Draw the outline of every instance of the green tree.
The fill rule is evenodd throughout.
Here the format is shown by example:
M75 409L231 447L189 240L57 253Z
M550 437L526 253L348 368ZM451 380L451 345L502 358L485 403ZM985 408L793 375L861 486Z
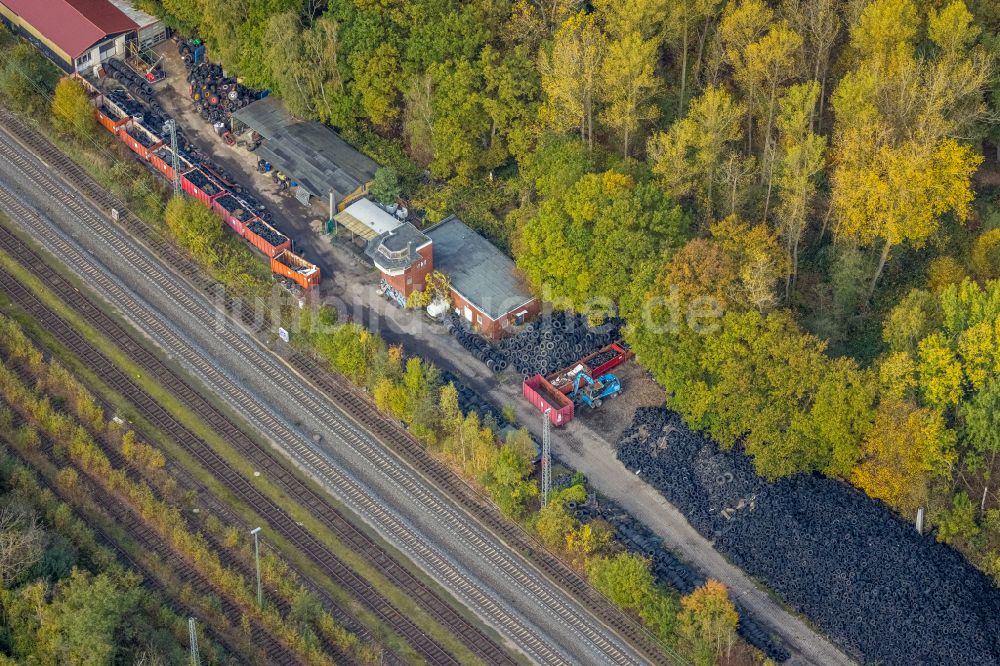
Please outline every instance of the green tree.
M812 120L819 93L819 83L813 82L791 87L780 101L777 123L779 137L775 162L775 183L778 189L778 204L776 208L779 228L784 239L789 259L785 285L785 298L788 299L797 276L799 261L799 250L811 211L816 191L816 177L822 171L826 139L812 132Z
M719 166L730 152L732 145L742 137L740 122L745 109L733 100L723 88L709 87L697 98L693 100L686 116L676 121L667 132L661 132L651 137L648 148L654 171L660 178L668 193L675 198L694 196L701 212L702 219L707 221L713 218L714 188Z
M532 471L531 458L511 444L505 444L498 449L482 481L503 514L514 519L520 518L527 509L527 503L538 494L537 484L528 478Z
M369 191L371 196L376 200L386 205L395 203L401 192L401 185L395 171L388 167L379 167L376 171L372 184Z
M31 45L22 41L0 55L0 91L3 95L5 105L26 116L33 117L44 117L49 109L49 96L55 88L59 76L54 66L48 61Z

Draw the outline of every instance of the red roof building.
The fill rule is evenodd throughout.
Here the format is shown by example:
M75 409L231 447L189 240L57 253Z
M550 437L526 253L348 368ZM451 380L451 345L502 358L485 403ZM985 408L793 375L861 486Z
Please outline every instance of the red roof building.
M31 41L65 70L72 72L85 70L98 65L110 57L123 55L125 41L130 35L134 38L138 27L135 22L108 0L0 0L0 16L5 24Z

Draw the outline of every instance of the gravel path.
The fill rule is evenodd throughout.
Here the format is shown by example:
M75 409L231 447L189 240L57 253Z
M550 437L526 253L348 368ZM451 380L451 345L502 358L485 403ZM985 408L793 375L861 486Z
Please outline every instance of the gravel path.
M38 171L29 176L10 159L0 162L0 182L41 213L17 220L83 279L99 283L106 298L214 392L256 425L271 425L265 432L282 451L416 563L534 661L559 664L641 663L641 658L572 599L420 477L400 463L393 454L351 424L330 401L302 390L304 381L223 316L203 297L103 218L66 185L52 178L43 164L27 157ZM25 152L5 138L0 151L11 156Z

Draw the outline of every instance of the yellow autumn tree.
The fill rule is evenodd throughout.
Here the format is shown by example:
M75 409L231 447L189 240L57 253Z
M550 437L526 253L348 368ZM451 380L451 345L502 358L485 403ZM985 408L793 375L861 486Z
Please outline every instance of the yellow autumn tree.
M543 49L539 55L539 70L545 99L540 109L540 118L545 125L558 131L568 131L578 126L581 138L592 148L593 144L593 125L595 106L601 74L601 66L608 42L596 24L593 15L581 11L568 19L558 28L548 49Z
M636 31L610 43L601 69L601 96L607 107L600 114L601 121L621 136L624 156L628 160L631 143L643 123L654 120L658 115L658 108L650 102L660 86L654 72L658 51L658 40L644 38Z
M60 130L82 139L92 135L95 127L95 111L83 86L78 80L68 77L64 77L57 83L53 98L51 110L54 122Z
M851 50L857 65L843 77L832 98L836 121L834 136L835 169L832 178L832 201L836 214L838 235L881 249L869 290L871 296L893 248L904 243L919 248L938 230L942 216L952 212L959 221L967 219L972 195L970 178L983 159L968 145L955 140L983 113L982 92L990 77L991 61L980 49L955 51L955 43L939 34L943 28L934 28L943 50L933 59L917 56L916 45L920 23L914 0L875 0L865 7L851 33ZM947 8L938 23L961 25L960 11ZM947 38L967 44L969 35Z
M878 409L874 425L862 442L862 460L852 473L851 481L868 495L884 501L905 515L910 515L927 501L931 481L936 477L947 477L956 460L956 433L947 427L942 412L928 407L919 407L909 401L884 397Z
M715 666L724 655L728 655L732 647L739 618L735 607L729 597L727 589L721 582L710 578L706 583L681 599L681 611L678 617L678 633L689 646L694 662L697 666Z

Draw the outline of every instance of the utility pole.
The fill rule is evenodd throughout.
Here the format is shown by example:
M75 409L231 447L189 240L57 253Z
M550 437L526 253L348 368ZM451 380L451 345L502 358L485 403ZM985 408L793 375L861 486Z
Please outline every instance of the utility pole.
M256 570L257 588L257 600L259 608L263 606L263 601L261 575L259 548L259 543L258 536L261 530L261 527L256 527L249 533L253 536L254 542L254 546Z
M188 622L188 627L190 651L190 656L191 666L201 666L196 627L196 622L194 617L189 617Z
M178 147L177 139L176 124L173 119L168 119L164 125L164 132L168 132L170 136L172 156L172 166L174 174L173 182L175 195L179 196L181 192Z
M543 418L543 426L542 449L541 461L542 473L542 507L547 506L549 496L551 489L551 423L549 415L553 409L549 408L544 411Z

